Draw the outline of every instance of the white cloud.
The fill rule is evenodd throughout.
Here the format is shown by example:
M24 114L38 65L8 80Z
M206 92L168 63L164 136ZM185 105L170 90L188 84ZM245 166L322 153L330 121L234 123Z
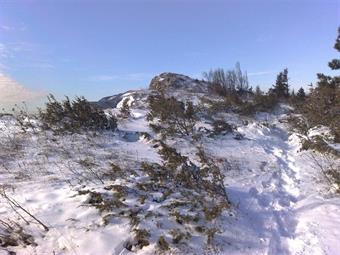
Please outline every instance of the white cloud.
M8 50L5 44L1 43L0 44L0 60L3 59L8 58L9 55Z
M27 29L26 25L24 23L20 23L22 24L16 26L8 25L0 25L0 30L3 31L8 32L13 31L17 32L18 31L26 31Z
M17 82L8 76L0 73L0 103L3 104L18 103L24 101L29 101L43 97L47 93L45 93L41 91L34 91L27 88Z
M0 29L6 31L10 31L14 29L15 28L6 25L2 25L1 24Z

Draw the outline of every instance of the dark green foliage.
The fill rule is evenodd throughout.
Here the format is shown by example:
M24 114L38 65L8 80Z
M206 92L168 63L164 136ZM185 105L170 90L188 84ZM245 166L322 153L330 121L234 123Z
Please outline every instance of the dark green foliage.
M87 130L115 130L116 126L116 121L113 116L107 117L103 110L102 110L93 105L89 102L83 97L78 97L71 101L67 96L65 100L58 102L53 95L49 95L48 98L45 109L39 111L39 117L45 129L51 129L58 132L66 131L67 132L77 132Z
M334 59L330 62L329 63L329 67L334 70L336 70L340 69L340 59ZM338 29L338 35L336 39L336 41L334 47L337 51L340 51L340 26Z
M304 89L301 87L298 91L296 95L297 100L302 101L304 101L306 97L306 95Z
M318 78L318 81L315 87L311 86L310 92L300 107L296 107L296 111L301 114L302 114L303 118L299 118L296 122L298 127L302 127L303 133L306 135L311 128L320 125L326 126L330 128L335 137L334 142L340 142L340 76L335 76L333 77L322 74L317 74ZM328 144L322 136L318 135L311 138L308 137L302 141L302 149L308 149L316 151L322 154L324 159L333 157L335 161L331 160L325 166L317 159L312 157L316 166L317 165L331 185L337 187L338 193L340 189L340 171L338 166L336 163L340 156L339 152ZM340 69L339 60L334 60L329 63L329 66L333 69ZM335 45L335 49L340 50L340 27Z
M128 118L131 114L130 107L128 103L129 102L129 98L125 98L123 101L122 106L120 110L120 116L123 118Z
M224 176L218 167L212 163L209 157L208 158L203 149L199 147L198 154L202 166L199 167L192 163L187 157L183 156L173 148L162 142L161 143L161 147L159 153L163 161L163 165L147 163L143 162L141 167L143 171L147 173L154 182L158 182L163 184L168 183L172 183L173 186L186 188L187 189L193 190L199 193L206 193L213 197L220 197L223 201L228 201L223 182Z
M163 93L154 95L150 95L148 99L149 107L150 111L147 117L149 121L159 120L161 128L157 124L152 124L155 131L163 131L167 134L189 135L193 134L194 128L196 121L196 110L192 102L188 102L184 103L175 99L174 97L166 97Z
M169 146L163 142L160 142L161 146L161 149L159 150L159 154L163 160L164 162L164 166L171 169L175 171L180 165L185 163L188 159L176 151L177 150Z
M308 97L303 105L299 110L305 117L307 121L309 127L313 127L318 125L322 125L330 127L335 136L336 143L340 141L340 76L335 76L333 77L322 74L317 74L318 78L318 81L315 87L311 87ZM336 42L335 47L339 52L340 50L339 42L340 38L340 27L339 30L339 34ZM340 69L340 67L334 66L331 67L334 69Z
M304 107L305 99L306 101L307 96L304 89L301 87L295 95L294 90L292 92L289 100L292 105L297 109L301 109L299 108Z
M273 86L268 93L272 96L274 96L278 98L279 99L286 99L289 97L289 93L288 74L288 70L287 68L285 69L277 75L276 83Z
M329 67L334 70L339 69L340 69L340 60L338 59L334 59L330 62L329 63Z
M270 93L264 94L266 93L262 92L259 86L257 86L255 92L253 102L253 111L271 111L276 105L278 101L276 96Z

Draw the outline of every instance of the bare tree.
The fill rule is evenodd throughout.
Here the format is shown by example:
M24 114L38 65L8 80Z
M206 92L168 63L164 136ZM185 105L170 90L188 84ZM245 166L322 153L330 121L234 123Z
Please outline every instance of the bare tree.
M203 76L211 85L211 89L217 93L224 96L233 93L237 92L242 93L249 90L249 83L247 75L247 72L242 72L240 65L241 64L237 62L234 69L230 70L225 70L221 68L213 69L208 72L203 72Z

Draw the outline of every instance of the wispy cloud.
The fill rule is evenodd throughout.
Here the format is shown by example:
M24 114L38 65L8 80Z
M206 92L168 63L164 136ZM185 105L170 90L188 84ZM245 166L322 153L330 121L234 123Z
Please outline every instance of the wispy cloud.
M29 101L40 98L46 95L46 93L41 91L34 91L22 85L7 75L0 73L0 102L3 104L16 103L24 101Z
M2 63L6 60L15 56L15 54L19 54L20 53L33 51L33 46L32 44L21 42L23 43L4 43L0 42L0 60Z
M1 43L0 44L0 60L4 59L9 57L9 53L7 48L5 44Z
M128 74L112 75L97 75L89 77L89 80L95 82L103 82L119 80L132 81L143 81L152 77L152 75L151 74L143 73L132 73Z
M16 64L13 68L30 68L47 69L51 69L56 67L48 61L48 59L39 56L41 53L41 45L33 43L26 42L4 43L0 43L0 72L6 69L10 59L14 59L18 57L24 57L26 61L21 61Z
M5 25L1 25L0 28L0 30L6 31L10 31L15 29L14 28L10 26Z
M15 26L4 24L0 25L0 31L9 32L16 31L14 32L21 31L26 31L27 29L26 25L23 23L19 24L21 25Z

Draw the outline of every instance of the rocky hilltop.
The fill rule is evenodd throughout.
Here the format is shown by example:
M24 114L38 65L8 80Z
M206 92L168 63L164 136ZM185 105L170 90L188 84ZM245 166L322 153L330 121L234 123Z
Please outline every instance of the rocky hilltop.
M208 85L208 83L204 81L196 79L191 78L191 77L180 74L165 72L167 73L162 73L154 77L151 81L149 87L149 89L154 90L175 90L182 89L186 90L190 92L202 93L207 91Z
M197 94L208 93L208 83L204 81L192 78L188 76L180 74L166 72L158 75L153 78L150 83L148 89L138 90L130 90L126 92L111 96L105 97L96 102L97 105L105 109L110 108L115 108L117 105L127 94L131 95L135 98L140 100L146 97L150 92L155 90L159 91L176 92L180 93L182 95L194 93Z

